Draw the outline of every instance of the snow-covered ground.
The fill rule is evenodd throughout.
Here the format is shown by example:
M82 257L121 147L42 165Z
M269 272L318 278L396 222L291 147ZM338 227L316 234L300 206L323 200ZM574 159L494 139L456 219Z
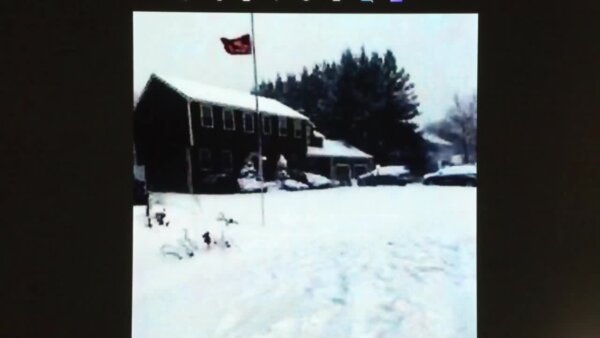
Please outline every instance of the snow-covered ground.
M133 337L178 337L328 337L450 337L476 337L476 188L409 185L405 187L353 187L297 192L271 192L264 195L266 224L261 226L260 194L224 195L220 196L161 194L154 195L166 208L169 227L145 227L144 207L134 207L133 318ZM194 257L179 260L161 255L160 248L163 244L176 244L186 227L190 235L201 246ZM200 236L208 230L218 241L222 228L234 247L227 249L213 247L208 251ZM226 227L217 220L220 211L239 222Z

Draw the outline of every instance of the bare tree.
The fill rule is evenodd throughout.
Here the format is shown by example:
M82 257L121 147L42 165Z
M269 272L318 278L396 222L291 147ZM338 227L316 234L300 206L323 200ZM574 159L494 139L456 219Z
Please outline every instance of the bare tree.
M476 161L477 126L477 96L475 95L467 99L461 100L456 94L454 100L454 105L448 113L447 118L453 133L458 137L455 138L459 141L464 157L464 162L469 163Z
M461 98L455 94L453 105L448 111L446 115L441 121L430 124L425 129L453 143L458 150L463 154L465 163L471 163L476 162L477 158L476 150L477 140L477 95L475 94L469 97Z

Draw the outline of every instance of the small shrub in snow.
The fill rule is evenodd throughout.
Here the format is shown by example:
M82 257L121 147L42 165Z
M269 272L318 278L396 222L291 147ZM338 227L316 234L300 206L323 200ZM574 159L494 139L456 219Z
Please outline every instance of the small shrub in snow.
M243 178L253 178L257 177L257 172L252 162L250 161L248 161L240 171L240 177Z
M217 221L221 221L224 222L225 226L229 226L231 224L238 224L238 222L232 218L228 218L222 213L220 213L217 219Z
M184 229L184 234L182 238L177 238L177 245L165 244L161 246L160 250L163 256L176 258L180 260L186 257L194 257L195 253L199 248L197 243L190 238L187 229Z
M278 170L276 174L276 179L280 181L283 181L291 177L285 169L280 169L282 170Z
M166 244L161 247L161 253L165 256L171 256L181 260L186 256L188 257L192 257L194 256L194 252L188 248L180 245L176 246L168 244Z
M263 191L267 190L263 183L258 176L255 168L252 162L248 162L240 171L240 177L237 181L239 186L240 191L246 193Z
M209 249L212 242L209 231L207 232L202 235L204 242L207 246Z
M196 242L191 239L188 235L188 230L186 229L184 229L184 236L183 240L186 244L188 246L193 250L195 251L199 249L199 248Z
M154 205L149 208L148 217L148 227L151 228L154 224L153 223L154 219L158 225L165 226L169 226L170 222L167 217L166 208L160 205Z

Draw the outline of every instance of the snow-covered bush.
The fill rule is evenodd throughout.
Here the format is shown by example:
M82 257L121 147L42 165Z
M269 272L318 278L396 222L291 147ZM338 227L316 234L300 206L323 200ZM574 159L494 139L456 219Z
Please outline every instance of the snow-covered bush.
M288 170L282 169L280 170L278 170L276 174L276 179L280 181L283 181L290 178L290 176L287 171Z
M320 175L307 172L305 174L308 185L312 188L323 188L332 187L334 186L334 182L326 177Z
M240 192L246 193L255 192L260 192L261 189L266 190L266 188L262 182L259 178L256 170L252 162L248 161L240 171L240 176L237 180L239 186Z
M281 188L284 190L291 191L304 190L309 188L309 186L305 184L292 179L285 179L281 184Z
M277 168L280 169L287 169L287 161L283 155L280 155L280 156L277 163Z
M160 251L163 256L168 257L172 257L176 258L180 260L184 258L190 258L195 256L195 254L199 249L197 242L192 239L189 234L187 229L183 228L183 237L175 238L171 237L171 241L175 241L176 244L165 244L161 246Z
M252 192L260 192L262 187L263 190L266 190L267 187L260 181L256 178L240 178L237 180L240 188L240 191L245 193Z
M283 181L290 178L290 176L287 171L288 167L287 165L287 161L283 155L280 155L279 159L278 160L276 168L277 168L276 173L276 179L280 181Z
M240 177L243 178L253 178L257 177L257 172L252 162L250 161L244 165L240 171Z

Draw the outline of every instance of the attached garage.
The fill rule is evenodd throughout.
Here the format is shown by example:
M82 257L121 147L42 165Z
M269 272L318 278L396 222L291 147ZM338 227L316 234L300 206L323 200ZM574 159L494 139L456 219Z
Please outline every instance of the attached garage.
M308 147L307 154L307 167L308 171L328 177L328 178L337 180L345 184L350 184L351 180L356 177L373 169L373 158L372 156L349 144L338 140L328 140L321 134L315 131L315 135L319 140Z

